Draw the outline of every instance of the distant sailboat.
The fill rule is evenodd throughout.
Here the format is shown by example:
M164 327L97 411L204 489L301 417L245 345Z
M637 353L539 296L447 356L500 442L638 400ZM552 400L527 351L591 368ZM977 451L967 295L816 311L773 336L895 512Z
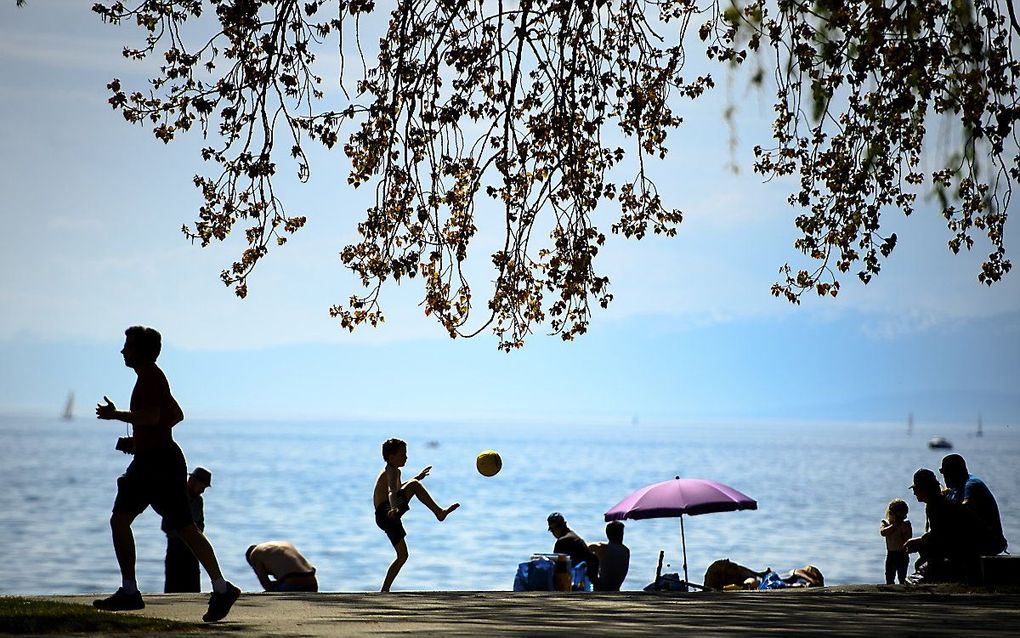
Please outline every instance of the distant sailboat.
M980 414L979 414L977 426L976 436L979 437L983 437L982 418Z
M911 436L913 429L913 417L912 413L908 413L907 430L907 434Z
M74 417L73 413L74 401L74 393L70 392L67 399L63 413L63 420L72 420Z

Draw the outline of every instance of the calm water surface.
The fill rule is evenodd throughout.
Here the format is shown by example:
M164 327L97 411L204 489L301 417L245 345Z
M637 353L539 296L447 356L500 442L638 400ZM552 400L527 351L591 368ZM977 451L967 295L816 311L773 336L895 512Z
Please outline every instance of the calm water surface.
M377 590L393 553L386 537L374 525L371 490L381 465L380 441L396 435L410 442L406 479L426 465L435 466L426 484L441 504L458 500L463 507L441 525L417 502L404 518L411 558L396 581L396 589L510 590L516 565L534 552L551 552L553 541L544 521L549 511L562 511L571 527L591 543L605 538L602 513L640 486L678 476L721 480L758 500L759 510L684 517L691 580L700 581L709 563L725 557L755 569L787 570L810 563L819 566L830 584L880 582L883 577L884 545L877 526L891 497L908 500L915 531L924 528L923 510L907 489L913 470L923 466L937 469L942 452L926 449L925 440L934 435L948 436L997 497L1007 538L1020 549L1020 426L985 425L984 437L974 437L972 425L927 427L919 423L910 437L902 425L850 424L838 426L807 424L680 426L633 424L606 426L303 423L299 424L187 421L174 429L192 467L203 464L214 472L213 487L205 495L207 530L227 577L248 591L259 587L243 556L248 545L272 539L289 539L319 568L320 588L327 591ZM122 427L88 418L69 421L0 418L0 544L7 554L0 593L76 593L108 591L120 585L107 523L117 478L129 460L112 447ZM681 571L679 519L628 521L625 540L633 554L625 589L638 589L652 580L659 549L666 550L667 571ZM157 516L149 510L135 522L139 586L145 591L162 591L164 541ZM490 447L501 451L505 468L494 478L483 478L474 469L475 454Z

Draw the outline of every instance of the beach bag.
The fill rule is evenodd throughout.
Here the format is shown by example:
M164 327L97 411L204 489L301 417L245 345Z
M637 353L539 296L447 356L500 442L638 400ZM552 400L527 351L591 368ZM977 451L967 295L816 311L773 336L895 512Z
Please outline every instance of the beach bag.
M545 557L539 557L519 564L513 586L513 591L554 591L554 574L555 562Z
M585 591L589 592L593 591L593 584L588 574L587 565L584 560L572 567L572 591Z
M669 591L684 592L689 591L687 584L682 581L678 573L667 573L661 575L656 582L651 583L644 588L644 591Z

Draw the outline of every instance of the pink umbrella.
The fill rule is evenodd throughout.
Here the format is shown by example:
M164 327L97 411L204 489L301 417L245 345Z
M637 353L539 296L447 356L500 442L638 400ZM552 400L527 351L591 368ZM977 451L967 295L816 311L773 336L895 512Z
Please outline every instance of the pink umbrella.
M684 577L685 583L689 585L683 519L683 514L694 515L716 512L757 509L756 501L732 487L706 479L682 479L676 476L675 479L646 486L634 492L605 513L605 520L638 519L679 517L682 537Z

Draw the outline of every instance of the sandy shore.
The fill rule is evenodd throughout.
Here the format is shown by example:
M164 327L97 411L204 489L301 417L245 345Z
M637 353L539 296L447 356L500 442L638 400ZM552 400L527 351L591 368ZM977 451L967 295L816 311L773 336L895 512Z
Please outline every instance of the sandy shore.
M1020 636L1020 593L959 593L932 587L845 586L821 589L756 592L678 594L631 592L612 594L554 594L495 592L422 592L394 593L244 594L226 620L200 634L204 636L395 636L418 635L468 636L615 636L718 635L752 635L791 630L809 634L850 635L948 635ZM147 594L145 610L133 613L190 622L198 621L205 609L206 594ZM40 598L90 604L93 596L49 596Z

